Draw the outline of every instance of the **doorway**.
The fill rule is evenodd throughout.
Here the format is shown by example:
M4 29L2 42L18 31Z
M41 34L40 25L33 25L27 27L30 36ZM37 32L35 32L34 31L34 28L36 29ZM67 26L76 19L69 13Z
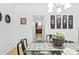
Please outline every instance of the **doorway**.
M36 38L34 38L34 42L38 42L41 41L42 43L43 39L43 33L44 31L43 26L44 28L43 24L43 20L44 16L39 15L35 15L33 16L34 22L34 35L32 35Z
M36 27L35 28L36 37L35 40L42 40L42 22L41 21L37 21L35 24Z

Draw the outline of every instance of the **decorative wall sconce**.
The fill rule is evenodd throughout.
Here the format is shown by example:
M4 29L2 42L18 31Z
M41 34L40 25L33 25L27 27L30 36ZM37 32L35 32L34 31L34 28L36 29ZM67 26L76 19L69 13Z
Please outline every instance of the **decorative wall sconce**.
M55 25L56 27L57 29L61 29L62 26L62 29L68 29L66 28L71 29L73 29L73 15L50 15L50 25L51 29L55 29ZM61 17L62 17L62 18L61 19ZM56 23L57 24L55 24L55 23Z
M63 21L62 19L63 29L65 29L67 28L67 15L63 15L63 19L62 17Z
M57 25L57 29L60 29L61 27L61 15L57 15L56 17Z
M2 19L2 14L0 12L0 22Z
M11 19L9 15L7 14L5 17L5 19L6 23L10 23L11 21Z
M73 15L69 15L68 20L68 28L71 29L73 28Z
M51 15L51 29L55 29L55 15Z
M26 24L26 20L28 19L25 18L20 18L20 23L22 24Z

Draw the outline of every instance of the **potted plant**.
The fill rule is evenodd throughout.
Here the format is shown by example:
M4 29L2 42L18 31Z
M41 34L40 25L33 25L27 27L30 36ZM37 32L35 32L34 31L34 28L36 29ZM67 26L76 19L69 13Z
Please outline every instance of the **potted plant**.
M63 46L64 42L65 38L64 40L64 35L62 35L62 33L57 32L53 37L53 42L54 46Z

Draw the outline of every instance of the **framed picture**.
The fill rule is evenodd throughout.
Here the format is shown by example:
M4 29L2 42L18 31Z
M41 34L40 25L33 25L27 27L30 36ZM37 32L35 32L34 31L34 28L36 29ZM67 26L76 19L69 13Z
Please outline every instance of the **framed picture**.
M73 28L73 15L69 15L68 18L68 28L71 29Z
M55 29L55 15L51 15L51 29Z
M57 25L57 29L60 29L61 27L61 15L57 15L56 17Z
M26 24L26 18L20 18L20 23L22 24Z
M63 29L66 29L67 27L67 15L63 15L62 21L62 25Z

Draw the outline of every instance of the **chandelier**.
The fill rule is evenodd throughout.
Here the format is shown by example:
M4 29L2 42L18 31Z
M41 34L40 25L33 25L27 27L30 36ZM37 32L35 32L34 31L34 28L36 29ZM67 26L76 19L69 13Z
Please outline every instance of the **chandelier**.
M61 11L67 9L71 7L71 4L69 3L48 3L48 12L63 12Z

